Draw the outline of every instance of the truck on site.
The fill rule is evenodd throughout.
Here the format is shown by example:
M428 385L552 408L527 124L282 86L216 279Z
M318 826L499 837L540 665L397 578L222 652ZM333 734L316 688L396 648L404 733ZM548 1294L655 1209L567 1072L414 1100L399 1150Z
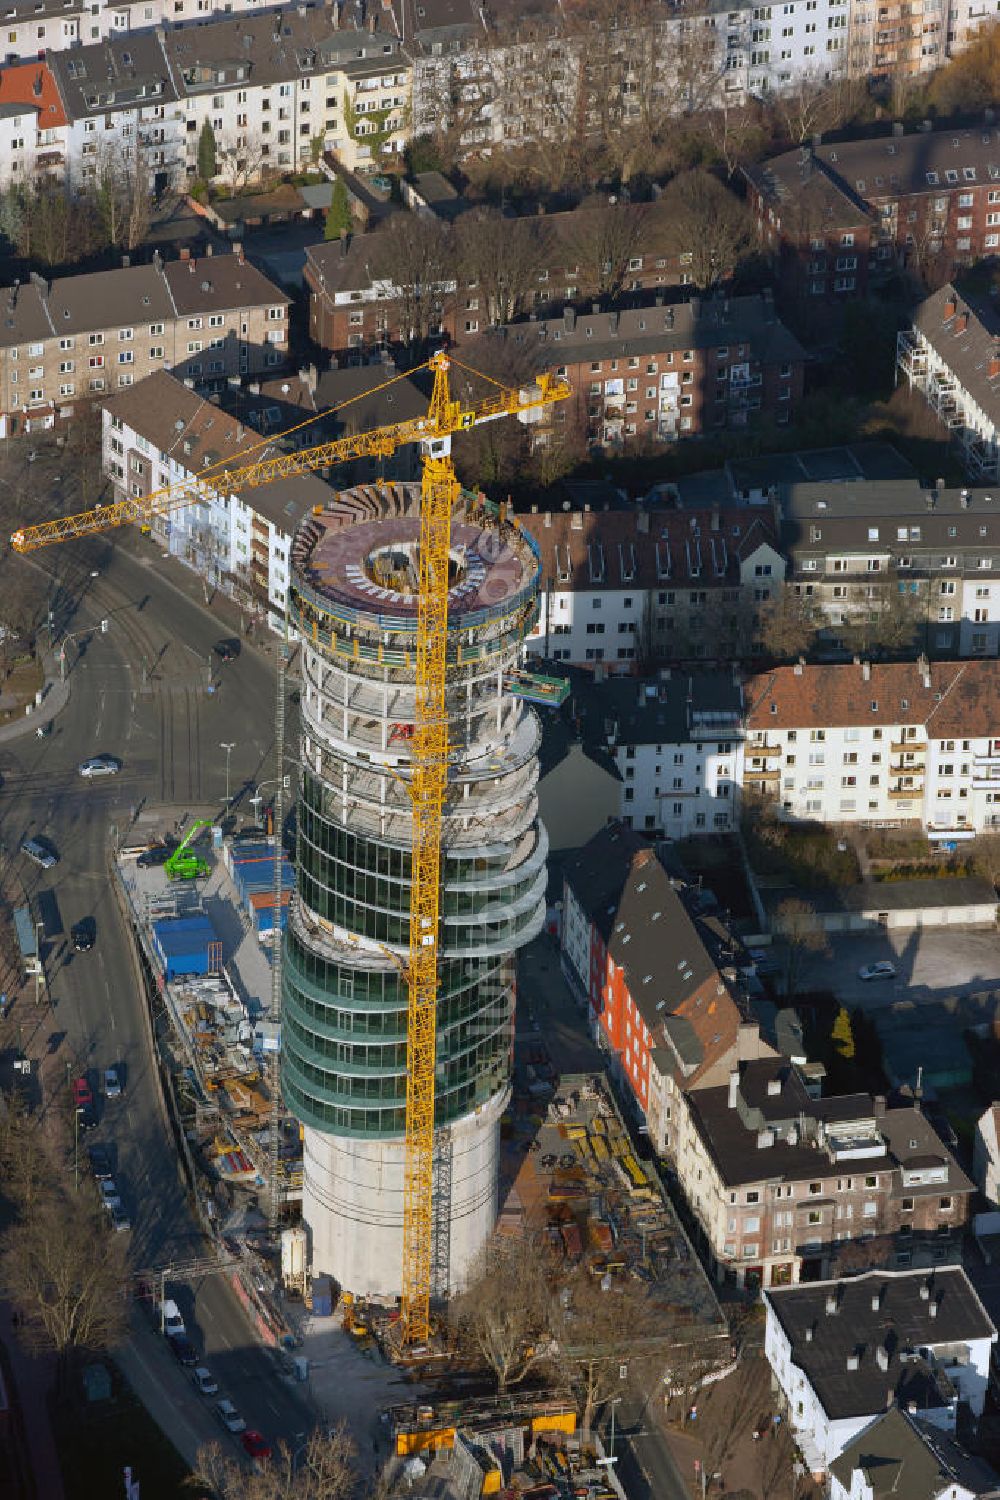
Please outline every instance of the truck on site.
M194 821L182 841L166 861L164 865L165 872L170 880L193 880L207 875L211 872L209 865L191 846L194 839L201 830L211 826L211 819L199 819Z

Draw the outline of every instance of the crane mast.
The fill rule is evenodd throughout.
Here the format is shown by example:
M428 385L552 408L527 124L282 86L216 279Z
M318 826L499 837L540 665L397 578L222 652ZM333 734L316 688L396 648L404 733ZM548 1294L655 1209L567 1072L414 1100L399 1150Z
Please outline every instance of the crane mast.
M416 662L416 700L409 788L412 806L411 876L407 995L407 1057L401 1317L402 1343L412 1348L429 1339L435 1207L433 1178L442 819L447 787L449 750L446 691L450 539L452 515L460 490L451 455L451 434L506 416L535 420L547 406L571 395L567 381L543 373L527 387L506 389L468 408L451 399L448 377L450 357L439 352L426 363L435 378L427 416L379 428L228 469L218 464L185 481L158 491L18 530L10 539L15 550L23 552L137 521L145 523L182 506L325 468L361 456L389 456L405 443L420 442L422 463ZM272 1114L271 1171L276 1174L276 1120ZM271 1218L276 1220L277 1179L271 1182ZM276 866L281 858L281 827L276 828ZM275 989L281 967L275 963ZM280 901L274 919L280 924Z

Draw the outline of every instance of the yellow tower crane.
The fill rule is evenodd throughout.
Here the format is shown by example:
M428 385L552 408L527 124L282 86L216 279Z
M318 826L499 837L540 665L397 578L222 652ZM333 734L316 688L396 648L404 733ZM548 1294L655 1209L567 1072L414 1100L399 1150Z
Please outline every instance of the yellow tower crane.
M184 506L326 468L360 456L389 457L402 445L419 442L422 450L421 512L416 663L416 712L411 746L412 862L407 980L408 1034L401 1319L404 1344L424 1344L429 1336L433 1233L433 1167L441 834L449 751L445 692L451 515L460 488L451 457L451 435L509 415L536 421L544 408L571 395L567 381L544 373L529 385L510 390L491 380L498 394L468 407L451 398L448 373L453 357L438 352L423 367L433 372L433 388L426 416L340 438L295 452L268 457L227 470L222 464L204 469L191 479L150 493L18 530L11 537L12 547L21 553L139 521L144 524ZM313 415L301 427L317 420Z

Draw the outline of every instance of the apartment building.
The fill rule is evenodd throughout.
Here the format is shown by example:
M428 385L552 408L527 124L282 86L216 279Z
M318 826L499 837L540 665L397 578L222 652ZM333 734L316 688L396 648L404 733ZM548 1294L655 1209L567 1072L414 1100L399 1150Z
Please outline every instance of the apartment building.
M43 62L0 69L0 185L8 186L21 182L35 181L48 174L63 175L67 154L68 121L52 73Z
M35 273L28 282L0 290L3 324L0 330L0 434L24 430L47 416L70 417L77 403L131 386L157 370L168 370L209 388L233 377L279 368L287 359L289 299L239 253L166 262L157 254L151 264L48 281Z
M777 318L769 293L758 296L695 298L681 305L602 311L596 303L588 314L567 306L560 317L501 327L485 336L486 349L499 340L529 369L549 369L567 378L576 393L576 411L565 411L566 402L551 415L555 425L578 419L594 447L611 451L626 450L638 441L670 443L684 437L751 426L762 420L786 426L802 394L805 356L802 346Z
M1000 648L1000 518L995 517L1000 495L990 488L926 488L914 478L876 479L858 475L837 480L779 483L774 490L780 513L781 550L788 559L787 577L816 610L825 638L833 644L867 634L895 651L935 655L995 656ZM957 355L970 389L977 390L979 379ZM931 370L930 350L924 364Z
M94 178L102 155L134 151L137 139L155 191L196 177L198 142L206 120L215 132L219 177L238 188L274 172L293 172L313 164L323 150L333 151L349 170L374 173L381 156L400 152L407 137L405 123L409 100L409 66L394 32L337 26L338 9L298 7L213 21L195 27L120 35L51 57L50 64L68 121L68 169L71 180Z
M35 60L62 51L99 42L113 37L151 31L157 26L170 27L201 25L234 13L257 13L274 7L274 0L6 0L2 12L3 33L0 54L6 64ZM306 0L309 9L315 8L315 0Z
M902 264L920 275L938 275L994 252L1000 245L1000 131L988 123L978 128L923 130L904 135L902 126L893 126L892 134L826 145L817 136L812 144L745 169L749 203L762 245L787 263L797 261L797 278L813 297L845 297L863 292L871 279Z
M676 229L657 205L637 207L620 202L533 217L529 224L535 242L537 267L522 287L505 289L502 294L473 280L444 279L439 286L440 311L432 333L465 344L496 323L533 314L546 315L568 303L604 295L608 285L621 282L621 295L639 295L689 283L692 253L678 242ZM410 331L401 325L405 298L386 272L385 261L391 228L376 234L361 234L307 247L304 278L310 292L310 333L314 343L336 354L359 350L366 351L406 341ZM475 222L475 211L455 219L457 233ZM616 248L621 262L613 265L604 261L605 248Z
M925 657L918 662L786 667L752 677L745 684L744 792L771 798L787 818L881 826L913 825L949 842L1000 826L1000 664L995 660L929 664Z
M560 954L563 971L577 997L588 1009L592 1024L596 1027L601 1010L601 1000L607 964L607 945L622 892L635 856L648 848L646 842L624 822L614 821L599 831L575 854L566 861L563 871L563 901L560 931Z
M951 283L931 295L917 307L911 327L897 335L897 369L911 387L919 391L958 445L966 469L973 483L997 483L1000 475L1000 318L988 301L963 297ZM1000 209L995 220L1000 225Z
M676 839L732 831L738 825L739 797L743 771L742 688L732 671L694 674L665 667L653 681L621 678L575 681L572 697L573 713L585 745L590 747L595 758L609 760L618 775L620 798L617 815L622 824L648 835Z
M794 1437L812 1474L822 1476L873 1419L896 1405L909 1412L912 1403L923 1420L954 1434L960 1404L976 1419L983 1414L997 1330L962 1267L940 1267L929 1275L924 1271L873 1272L847 1280L765 1290L765 1354L781 1393Z
M897 1268L958 1259L974 1186L916 1106L888 1107L884 1098L865 1096L815 1098L789 1060L771 1057L736 1063L725 1083L689 1090L686 1101L692 1123L685 1151L677 1163L679 1180L705 1236L719 1277L748 1286L776 1286L843 1273L840 1256L848 1243L878 1240L871 1250L877 1263L887 1261Z
M537 511L523 520L539 547L542 575L539 619L527 639L528 653L559 662L604 668L611 673L631 673L652 661L740 657L751 649L753 614L775 597L786 575L770 506L728 505L715 508Z
M164 370L103 401L102 459L104 471L112 482L115 499L141 498L166 487L190 483L191 503L165 508L150 520L155 540L199 574L207 586L230 594L250 617L282 629L288 583L288 553L294 531L313 506L329 500L330 488L315 475L281 479L242 493L231 493L211 482L214 471L276 454L258 434Z

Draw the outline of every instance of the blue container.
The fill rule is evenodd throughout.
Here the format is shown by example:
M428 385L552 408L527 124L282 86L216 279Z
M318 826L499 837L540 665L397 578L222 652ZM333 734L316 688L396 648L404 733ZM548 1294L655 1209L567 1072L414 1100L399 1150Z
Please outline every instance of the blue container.
M164 976L168 982L185 975L205 975L219 970L219 940L210 920L205 914L183 918L166 918L153 924L153 945L162 965Z
M316 1317L331 1317L333 1312L333 1292L332 1281L329 1276L320 1276L313 1279L311 1286L312 1311Z

